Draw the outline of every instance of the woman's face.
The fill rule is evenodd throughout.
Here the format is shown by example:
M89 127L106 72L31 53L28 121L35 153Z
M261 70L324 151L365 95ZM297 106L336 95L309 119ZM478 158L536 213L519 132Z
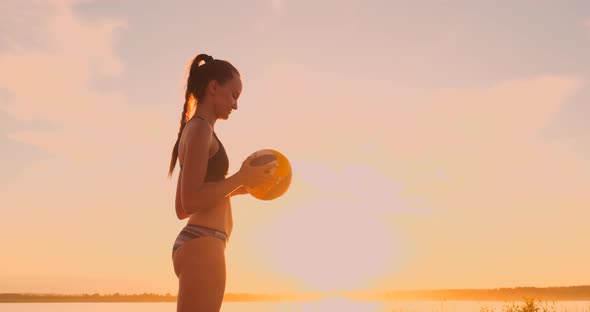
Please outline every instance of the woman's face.
M219 119L227 120L229 116L233 110L237 110L238 106L237 102L240 95L242 91L242 84L240 76L235 73L233 79L226 81L223 85L217 84L216 92L214 94L213 100L215 112Z

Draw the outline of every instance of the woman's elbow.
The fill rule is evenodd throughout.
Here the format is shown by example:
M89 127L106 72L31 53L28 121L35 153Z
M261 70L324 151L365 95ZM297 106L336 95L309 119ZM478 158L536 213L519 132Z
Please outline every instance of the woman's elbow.
M181 208L181 209L176 211L177 218L180 220L183 220L189 217L191 215L189 214Z
M178 199L175 205L175 212L178 219L181 220L188 218L190 215L191 214L187 213L180 201Z
M201 210L204 205L203 201L196 198L191 198L193 199L188 199L184 201L183 202L181 215L186 216L183 218L185 218Z

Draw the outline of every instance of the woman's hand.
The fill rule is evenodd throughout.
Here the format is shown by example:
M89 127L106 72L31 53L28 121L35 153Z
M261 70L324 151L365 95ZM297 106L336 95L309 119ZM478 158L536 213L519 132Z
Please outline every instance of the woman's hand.
M271 174L278 166L278 162L273 162L265 165L259 166L250 166L249 163L253 158L255 156L250 156L243 162L239 171L243 178L243 186L254 188L263 185L269 185L277 182L280 178Z

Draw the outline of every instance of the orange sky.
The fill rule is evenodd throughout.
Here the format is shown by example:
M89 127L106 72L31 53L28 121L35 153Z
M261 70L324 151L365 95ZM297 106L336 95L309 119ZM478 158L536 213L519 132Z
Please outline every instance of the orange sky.
M292 187L284 197L266 203L244 195L233 199L235 229L227 250L228 292L300 291L363 289L476 288L589 284L590 255L584 238L589 237L590 169L589 87L590 5L582 1L559 4L548 1L495 2L484 6L461 0L443 5L435 1L403 2L356 1L348 3L276 0L243 2L239 4L201 3L178 5L147 3L140 8L116 1L2 2L0 8L0 144L3 173L0 177L0 292L177 292L170 256L173 240L186 221L176 220L173 207L177 170L171 181L166 179L169 157L178 130L187 64L199 52L230 61L242 72L244 87L239 110L226 122L217 123L216 130L228 151L231 174L256 149L275 148L290 158L294 172Z

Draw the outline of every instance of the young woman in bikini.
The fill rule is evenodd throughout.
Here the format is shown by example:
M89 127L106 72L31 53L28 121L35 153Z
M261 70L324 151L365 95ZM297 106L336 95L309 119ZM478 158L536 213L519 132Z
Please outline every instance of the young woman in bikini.
M169 170L170 178L178 158L180 169L177 185L175 205L177 218L181 220L188 218L188 222L178 235L173 245L172 258L175 273L179 280L177 311L198 311L202 312L219 311L223 300L226 279L225 248L233 226L231 203L231 196L247 194L245 186L255 187L262 184L275 182L275 178L268 174L273 164L257 167L251 167L246 165L250 157L243 162L239 171L228 177L229 160L225 149L214 130L217 119L227 120L233 110L237 110L239 97L242 90L242 83L238 70L227 61L214 59L207 54L198 54L192 63L187 81L184 105L177 140L173 149ZM193 100L196 104L196 109L191 119L189 109Z

